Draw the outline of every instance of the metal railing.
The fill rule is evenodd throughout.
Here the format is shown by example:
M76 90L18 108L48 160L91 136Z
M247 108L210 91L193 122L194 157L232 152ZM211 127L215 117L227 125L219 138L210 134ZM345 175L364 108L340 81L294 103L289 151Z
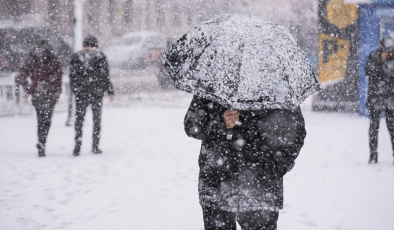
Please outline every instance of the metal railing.
M19 87L19 84L15 80L18 73L16 71L11 73L0 73L0 117L5 116L30 115L34 113L34 109L31 103L31 96L24 91L23 87ZM66 111L69 109L69 93L70 95L68 77L67 75L63 75L62 92L60 96L59 100L55 108L55 112Z

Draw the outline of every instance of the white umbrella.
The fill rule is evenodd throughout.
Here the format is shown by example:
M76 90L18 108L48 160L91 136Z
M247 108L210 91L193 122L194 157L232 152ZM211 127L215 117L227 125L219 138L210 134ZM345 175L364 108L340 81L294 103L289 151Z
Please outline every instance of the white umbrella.
M231 15L215 15L187 33L170 47L167 51L162 53L160 60L175 82L177 88L216 102L228 108L242 110L275 109L291 109L299 105L310 95L319 89L320 85L304 53L299 48L289 32L285 27L275 24L266 22L256 17L249 15Z

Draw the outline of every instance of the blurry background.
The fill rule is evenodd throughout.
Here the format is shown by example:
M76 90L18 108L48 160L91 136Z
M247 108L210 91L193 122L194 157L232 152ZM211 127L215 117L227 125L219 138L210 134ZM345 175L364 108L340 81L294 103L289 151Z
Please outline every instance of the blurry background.
M28 96L19 91L13 80L27 50L43 38L49 39L50 43L61 57L65 72L64 83L65 90L57 110L65 110L67 106L67 87L68 82L67 67L69 54L81 48L82 38L89 33L99 37L99 47L107 54L111 69L111 76L118 95L123 95L121 102L126 103L137 98L141 99L142 93L170 92L173 88L172 84L158 63L157 58L163 49L211 15L217 13L247 13L287 27L307 56L312 66L317 72L323 89L307 100L314 111L335 111L355 113L368 117L368 112L364 105L366 99L368 80L363 71L368 54L377 48L380 39L394 33L394 0L234 0L63 0L0 0L0 115L7 115L31 113L31 107L25 105L29 104Z
M342 111L365 115L364 103L368 81L363 71L367 55L377 47L379 40L394 29L394 0L148 0L0 0L0 111L1 131L0 204L0 229L106 229L132 226L136 229L168 229L202 229L201 211L197 201L196 180L199 143L185 136L182 131L182 118L192 95L174 89L156 61L162 49L214 13L249 13L288 28L308 57L312 66L316 68L323 90L306 100L309 106L302 105L306 120L308 134L306 144L294 170L285 180L286 205L280 216L280 229L394 229L390 216L393 212L393 168L388 132L379 132L379 139L384 140L379 144L380 162L376 167L367 165L368 147L367 141L368 120L351 114L313 113L309 110L330 111ZM104 100L104 105L114 107L105 109L103 147L108 153L100 157L84 154L76 161L71 157L74 129L65 127L69 102L67 66L69 54L78 49L74 41L90 33L99 38L99 46L109 57L111 69L111 78L116 90L116 100L110 104ZM65 73L63 77L63 92L58 104L49 137L49 157L45 159L32 158L36 135L36 123L29 97L16 86L14 79L28 49L43 38L48 39L62 59ZM85 143L90 143L92 122L86 117ZM4 117L25 114L29 116ZM149 106L133 106L141 103ZM84 153L90 147L85 144ZM82 6L78 12L78 3Z
M83 6L83 34L91 33L97 35L103 48L111 44L113 40L129 32L140 31L156 31L175 38L179 37L203 20L216 13L249 13L270 21L283 25L291 29L303 48L316 51L317 19L317 1L311 0L268 0L262 1L252 0L147 0L85 0ZM0 19L3 25L28 24L38 26L45 26L57 30L68 44L72 45L74 20L73 11L73 0L0 0Z
M81 48L82 38L89 33L98 37L100 49L104 51L108 58L111 69L111 77L119 99L116 103L126 104L131 100L141 100L145 92L152 98L152 93L167 93L174 88L172 84L157 61L158 56L167 46L204 20L216 13L247 13L284 26L289 29L301 47L306 53L312 65L317 66L317 49L318 41L317 8L318 2L314 0L268 0L264 1L246 0L132 0L0 0L0 115L30 114L32 110L28 96L14 84L14 79L27 51L43 38L48 39L50 44L54 47L62 60L65 74L63 78L64 84L63 94L56 110L66 111L69 101L67 69L69 54Z

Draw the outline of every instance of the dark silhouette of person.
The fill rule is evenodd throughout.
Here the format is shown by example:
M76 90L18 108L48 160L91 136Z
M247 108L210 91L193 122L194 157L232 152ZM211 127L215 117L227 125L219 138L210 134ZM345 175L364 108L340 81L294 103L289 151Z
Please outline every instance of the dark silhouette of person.
M38 139L37 148L39 157L45 157L45 148L47 137L51 123L54 108L59 98L59 96L62 91L62 76L63 72L61 66L59 58L55 53L53 48L49 45L47 40L42 40L39 45L31 49L28 53L17 77L17 82L24 87L25 91L32 96L32 104L37 112L38 130Z
M99 148L101 125L101 120L103 97L106 92L109 96L111 102L114 98L114 90L109 75L109 68L106 56L103 52L98 49L98 41L96 37L92 35L87 35L83 41L83 50L74 53L71 57L69 74L71 91L75 96L76 109L75 118L75 147L73 153L74 156L79 156L82 142L82 130L85 116L88 105L91 105L93 114L93 137L92 152L96 154L103 153Z
M186 134L191 137L202 140L199 158L199 165L200 169L198 186L200 203L202 207L205 230L235 230L237 221L243 229L258 230L264 229L269 230L276 230L279 212L283 207L283 176L293 168L296 159L303 145L306 134L304 118L299 107L292 110L270 109L236 111L226 108L219 104L200 97L194 96L185 117L184 126Z
M388 37L381 40L378 49L374 51L372 51L368 57L365 68L365 72L369 80L368 87L368 97L366 102L366 106L369 110L370 125L369 128L369 143L370 151L369 164L373 164L378 162L378 155L377 151L378 143L378 134L380 118L383 112L386 117L386 122L394 152L394 55L394 38Z

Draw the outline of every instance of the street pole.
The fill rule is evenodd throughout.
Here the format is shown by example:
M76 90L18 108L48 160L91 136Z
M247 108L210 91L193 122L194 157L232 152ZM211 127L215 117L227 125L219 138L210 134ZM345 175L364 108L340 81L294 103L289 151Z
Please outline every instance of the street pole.
M73 4L74 18L75 19L74 26L74 45L73 43L74 52L78 51L82 49L83 31L82 25L83 19L83 5L85 2L85 0L74 0Z
M144 31L145 31L147 27L146 22L147 24L147 7L146 0L141 0L141 30Z
M83 5L85 1L86 0L74 0L74 1L71 5L71 9L74 16L73 21L74 25L73 38L73 51L76 52L82 50L83 42L83 29L82 25L83 19ZM73 115L73 107L75 108L73 101L74 96L71 90L70 84L68 83L66 87L67 92L68 96L68 114L66 122L66 126L70 126L72 125Z

